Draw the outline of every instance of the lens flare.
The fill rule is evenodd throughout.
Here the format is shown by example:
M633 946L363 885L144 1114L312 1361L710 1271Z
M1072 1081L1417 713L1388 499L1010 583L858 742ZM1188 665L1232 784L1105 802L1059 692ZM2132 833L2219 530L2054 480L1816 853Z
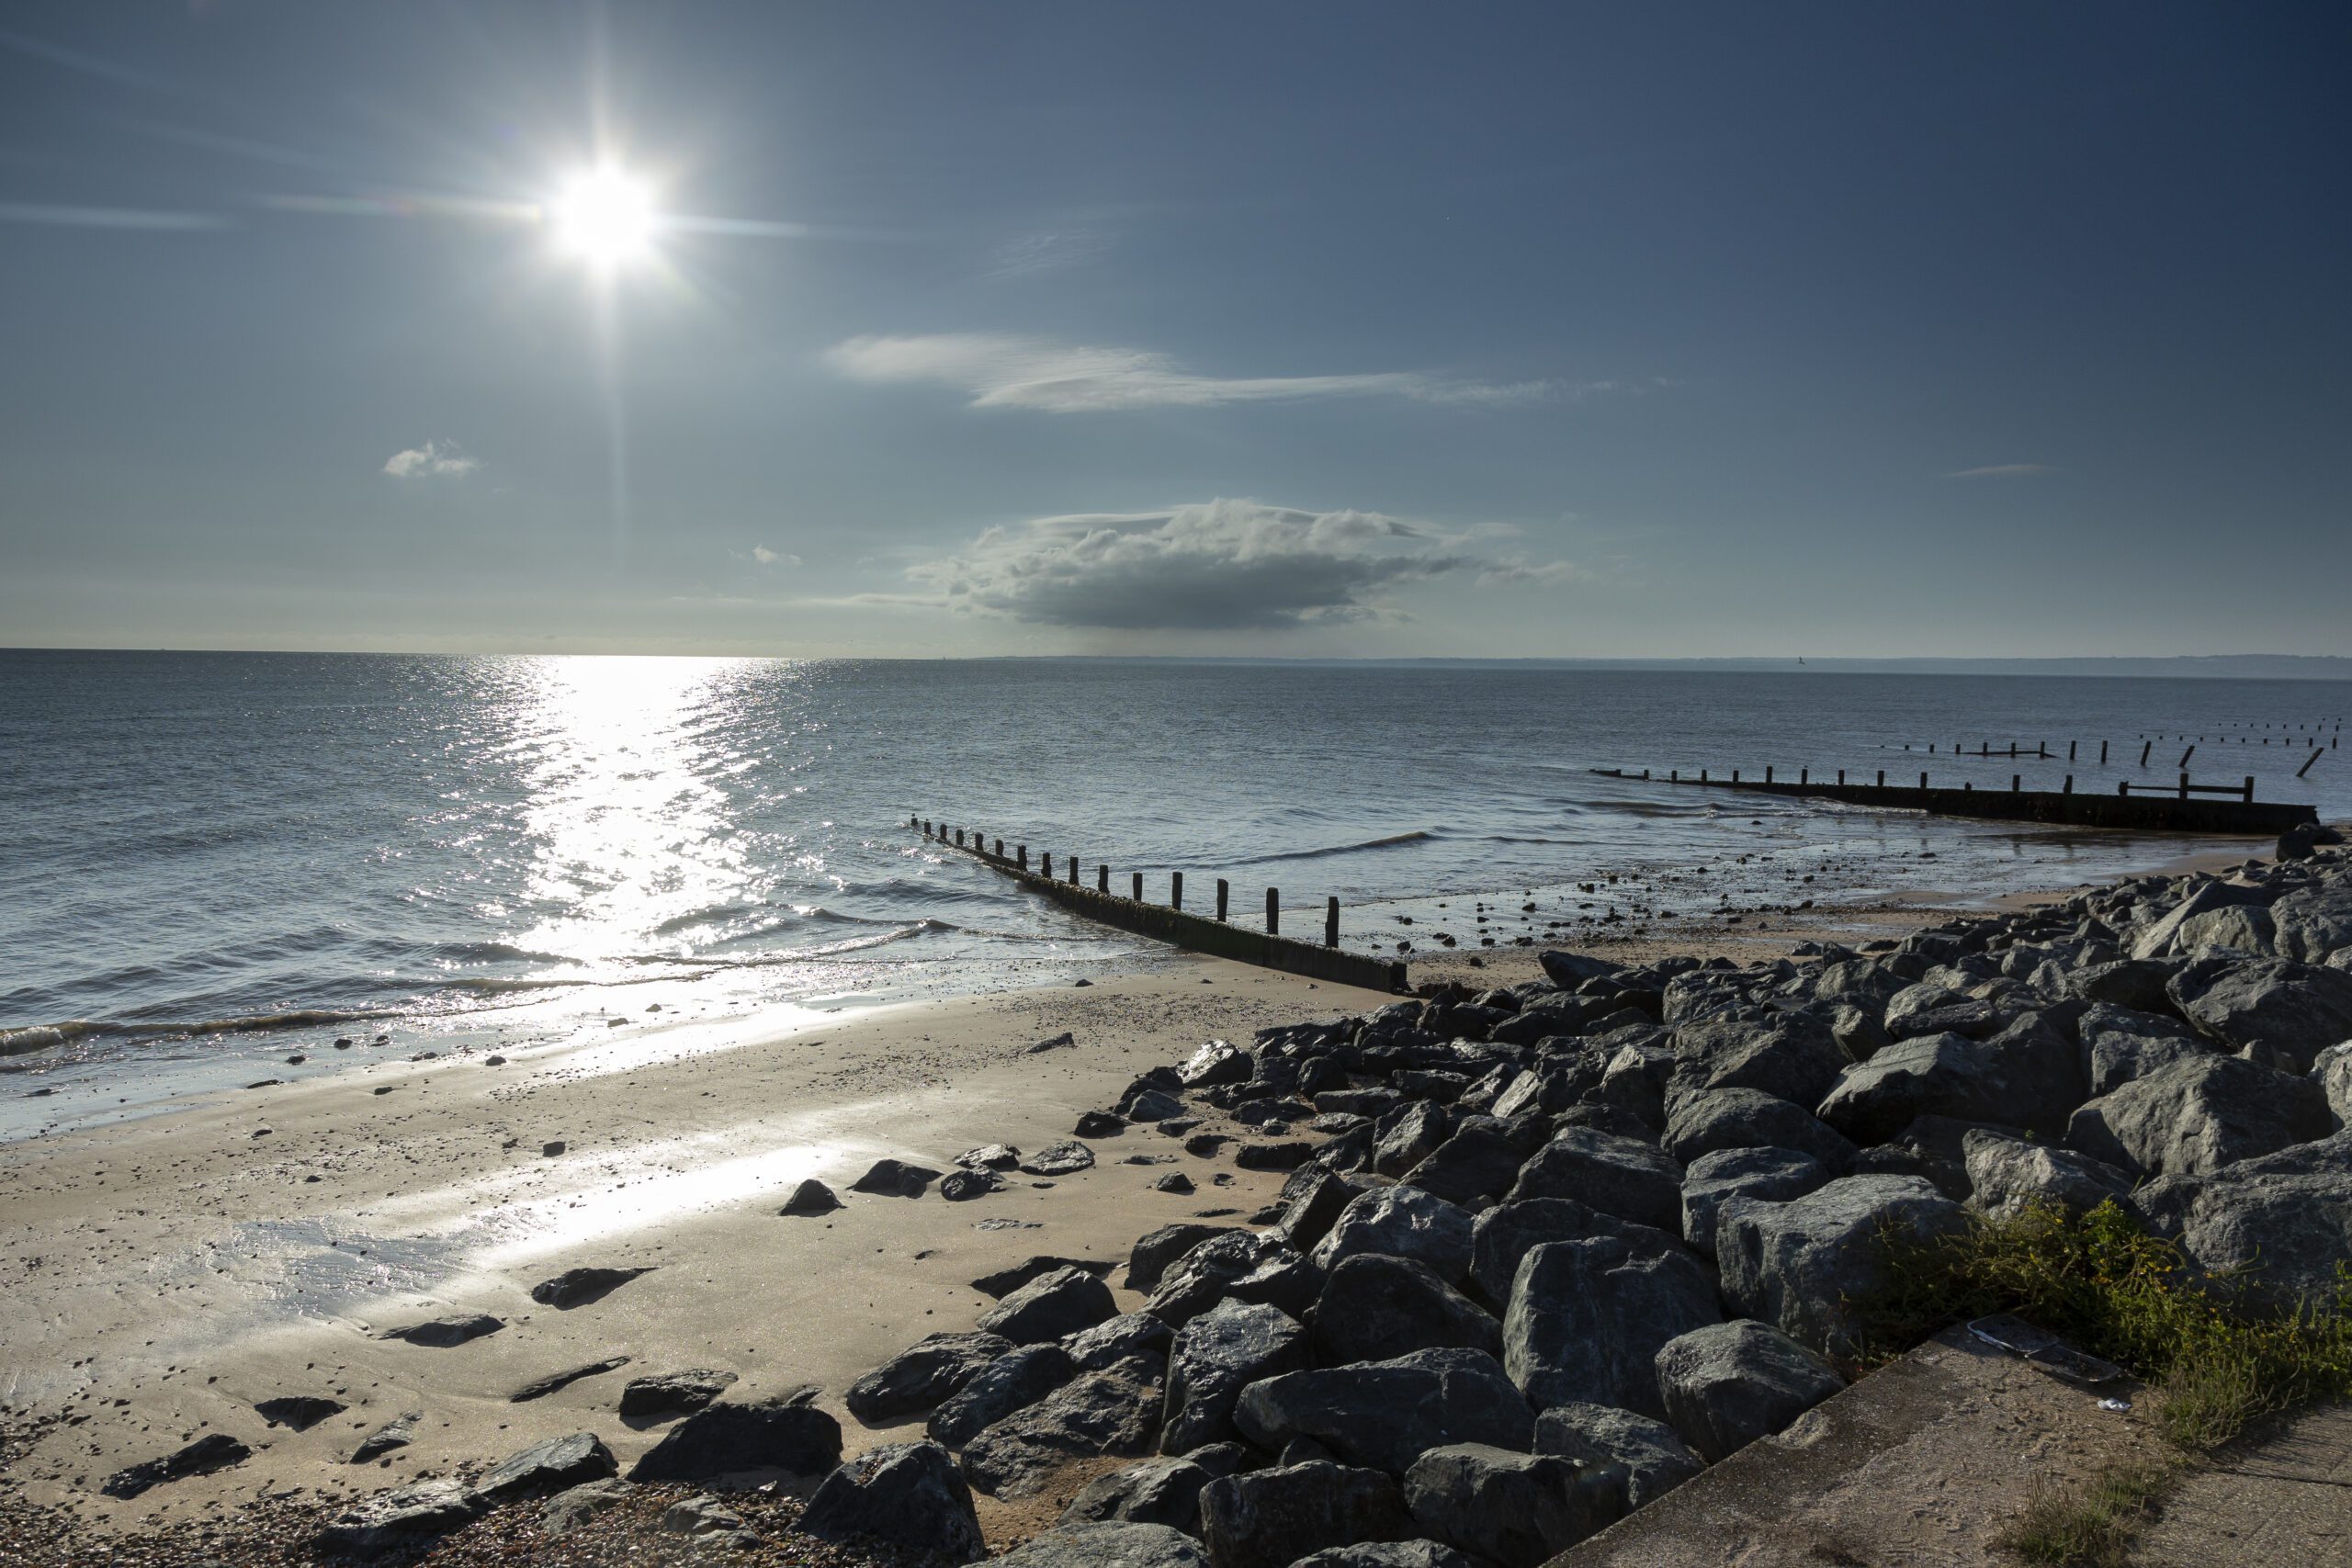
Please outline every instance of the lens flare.
M581 173L567 183L546 210L556 246L564 254L599 270L616 270L650 254L657 225L651 195L645 184L616 166L602 165Z

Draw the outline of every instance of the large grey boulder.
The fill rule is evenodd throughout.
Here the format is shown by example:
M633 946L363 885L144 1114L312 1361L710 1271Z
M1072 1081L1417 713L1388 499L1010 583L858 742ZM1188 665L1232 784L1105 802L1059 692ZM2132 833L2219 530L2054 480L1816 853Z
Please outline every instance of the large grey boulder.
M1666 1422L1611 1406L1586 1404L1572 1404L1548 1408L1538 1416L1535 1441L1536 1452L1565 1455L1592 1464L1615 1463L1627 1473L1628 1506L1637 1509L1699 1473L1706 1464Z
M1060 1525L993 1561L1003 1568L1210 1568L1210 1558L1197 1540L1166 1526L1149 1523L1098 1522Z
M1727 1020L1683 1024L1674 1032L1674 1047L1679 1059L1668 1096L1732 1088L1753 1089L1804 1106L1817 1102L1848 1061L1825 1019L1807 1012L1791 1012L1767 1021Z
M1075 1267L1054 1269L1011 1292L978 1320L978 1328L1019 1345L1036 1344L1060 1339L1119 1314L1108 1285L1091 1272Z
M2169 1176L2146 1184L2133 1196L2133 1204L2156 1233L2174 1240L2198 1267L2212 1274L2242 1270L2255 1292L2279 1304L2304 1299L2324 1303L2333 1297L2338 1266L2352 1265L2352 1131L2238 1162L2208 1175Z
M972 1563L986 1552L970 1491L946 1450L932 1441L882 1446L849 1460L824 1479L801 1517L798 1529L826 1540L843 1541L868 1539L937 1556L951 1563Z
M456 1478L419 1482L357 1499L331 1517L314 1536L315 1545L339 1556L367 1560L401 1551L413 1551L432 1539L449 1532L482 1513L487 1505L469 1484Z
M1136 1359L1078 1377L1042 1400L995 1423L969 1441L961 1455L961 1469L970 1484L1001 1498L1021 1498L1034 1494L1054 1472L1074 1460L1109 1456L1141 1458L1152 1453L1159 1429L1161 1397L1157 1366Z
M1320 1292L1322 1270L1295 1251L1268 1236L1242 1231L1205 1240L1181 1258L1161 1279L1148 1299L1145 1311L1177 1328L1216 1303L1227 1300L1274 1305L1292 1316L1303 1315Z
M1233 1412L1244 1387L1260 1380L1307 1366L1309 1356L1306 1331L1293 1319L1270 1305L1226 1302L1193 1318L1178 1332L1170 1359L1160 1448L1163 1453L1179 1454L1234 1437Z
M2314 965L2329 963L2332 955L2352 947L2352 878L2344 875L2340 868L2329 880L2286 894L2271 906L2276 949L2282 957Z
M2109 1199L2120 1200L2130 1193L2133 1180L2129 1173L2074 1150L2035 1144L2023 1138L1989 1130L1973 1129L1963 1136L1964 1161L1972 1190L1971 1206L1992 1220L2014 1219L2037 1203L2075 1214L2086 1213Z
M1688 1166L1682 1189L1682 1237L1701 1256L1713 1259L1716 1250L1716 1220L1724 1203L1743 1197L1782 1202L1818 1189L1833 1178L1831 1172L1809 1153L1787 1147L1735 1147L1700 1155Z
M1220 1235L1241 1234L1242 1226L1189 1222L1161 1226L1140 1238L1132 1248L1125 1285L1130 1291L1148 1294L1158 1286L1169 1268L1202 1243Z
M1465 1551L1510 1568L1535 1568L1622 1517L1627 1509L1626 1474L1614 1464L1591 1465L1566 1456L1516 1452L1476 1444L1459 1444L1432 1449L1417 1460L1405 1477L1404 1495L1414 1519L1425 1531Z
M684 1418L632 1466L628 1478L633 1482L711 1480L724 1476L769 1472L808 1479L828 1473L841 1462L841 1428L833 1416L810 1406L785 1402L734 1403L718 1401Z
M1569 1198L1542 1198L1503 1202L1480 1213L1473 1226L1471 1281L1483 1297L1498 1309L1507 1306L1521 1261L1533 1247L1549 1242L1584 1240L1603 1235L1634 1235L1662 1249L1672 1247L1672 1235L1655 1227L1635 1225Z
M2256 905L2239 905L2204 911L2181 923L2176 941L2176 949L2182 953L2201 954L2223 951L2265 957L2274 951L2275 923L2268 908Z
M2256 1045L2296 1072L2308 1072L2318 1051L2352 1037L2352 973L2280 959L2260 960L2193 964L2173 976L2167 990L2184 1016L2202 1032L2233 1052Z
M1238 1474L1213 1481L1201 1495L1203 1532L1214 1568L1285 1568L1315 1551L1363 1542L1402 1540L1416 1533L1396 1481L1376 1470L1314 1462Z
M2076 1023L2080 1060L2088 1097L2102 1096L2131 1081L2184 1059L2212 1054L2214 1047L2177 1017L2100 1004L2087 1008Z
M2165 987L2175 965L2168 961L2124 959L2084 965L2066 972L2063 984L2064 995L2072 999L2143 1013L2166 1013L2173 1008Z
M519 1497L545 1495L574 1485L610 1478L617 1474L617 1465L608 1448L593 1433L582 1432L543 1439L505 1459L474 1482L474 1492L485 1502L501 1502Z
M1310 1253L1324 1237L1350 1202L1364 1190L1359 1183L1332 1173L1312 1174L1295 1193L1286 1186L1286 1201L1282 1217L1264 1234L1301 1254Z
M1663 1415L1653 1365L1658 1348L1682 1333L1722 1320L1714 1286L1702 1265L1685 1250L1657 1251L1637 1247L1622 1236L1537 1246L1521 1260L1504 1320L1504 1367L1532 1405L1540 1408L1568 1403L1600 1403L1654 1416Z
M1444 1444L1467 1441L1521 1450L1532 1446L1533 1414L1496 1359L1476 1350L1442 1349L1419 1352L1384 1361L1287 1373L1249 1386L1236 1409L1236 1424L1249 1441L1277 1453L1295 1438L1310 1438L1351 1464L1364 1464L1399 1476L1421 1452Z
M1780 1330L1761 1323L1742 1319L1705 1327L1669 1341L1657 1353L1656 1372L1669 1421L1692 1448L1711 1461L1719 1461L1755 1439L1781 1430L1801 1414L1844 1388L1844 1380L1825 1362Z
M1474 1122L1462 1128L1401 1176L1400 1181L1457 1204L1472 1204L1495 1198L1510 1189L1526 1156L1521 1148L1497 1126Z
M1329 1276L1313 1317L1313 1340L1320 1360L1328 1364L1385 1359L1427 1348L1466 1348L1500 1355L1500 1328L1496 1319L1425 1266L1413 1260L1374 1254L1361 1254L1343 1259Z
M1079 1372L1101 1371L1124 1359L1138 1357L1164 1363L1172 1344L1173 1331L1167 1323L1145 1312L1116 1316L1069 1337L1061 1342Z
M1909 987L1891 999L1883 1021L1889 1038L1895 1043L1925 1035L1950 1032L1973 1039L1984 1038L1998 1031L2007 1021L2001 1010L1986 999L1959 992L1934 979Z
M2215 878L2199 879L2165 914L2140 932L2132 943L2131 957L2143 960L2158 958L2178 951L2181 930L2196 917L2209 911L2243 903L2265 901L2260 889Z
M1327 1275L1347 1258L1362 1254L1378 1254L1417 1260L1448 1281L1465 1279L1471 1257L1472 1218L1465 1211L1418 1188L1400 1186L1365 1191L1349 1203L1312 1254L1313 1264Z
M1449 1546L1424 1539L1407 1541L1358 1543L1343 1547L1329 1548L1298 1560L1291 1568L1480 1568L1472 1560Z
M2352 1122L2352 1042L2327 1048L2316 1057L2311 1077L2319 1087L2334 1127L2340 1132Z
M2067 1115L2086 1095L2075 1046L2036 1017L2027 1015L1989 1038L1975 1040L1950 1032L1901 1040L1846 1070L1817 1109L1821 1120L1860 1145L1883 1144L1924 1114L1966 1121L1996 1121L2054 1134L2064 1127Z
M1967 1223L1960 1207L1922 1177L1863 1174L1837 1179L1804 1196L1781 1203L1745 1198L1724 1204L1717 1222L1717 1259L1724 1295L1742 1314L1777 1325L1802 1343L1834 1356L1851 1352L1858 1325L1851 1318L1849 1303L1863 1301L1887 1283L1882 1238L1889 1232L1921 1236L1958 1231Z
M1057 1522L1061 1525L1104 1521L1139 1522L1162 1525L1196 1536L1200 1533L1200 1492L1214 1478L1209 1471L1185 1458L1159 1457L1096 1478L1083 1486Z
M2086 1154L2133 1173L2155 1176L2203 1174L2324 1135L2329 1128L2324 1100L2312 1080L2233 1057L2215 1055L2180 1061L2081 1106L2070 1123L2066 1142Z
M1802 1106L1754 1089L1732 1089L1707 1091L1681 1099L1666 1122L1663 1145L1671 1156L1685 1165L1717 1151L1770 1147L1802 1151L1828 1170L1841 1173L1850 1167L1856 1151L1850 1141Z
M995 1422L1040 1400L1078 1375L1079 1368L1069 1351L1057 1344L1022 1346L985 1367L932 1413L925 1428L931 1439L950 1449L958 1449Z
M1426 1100L1409 1102L1391 1122L1386 1122L1377 1140L1372 1160L1373 1168L1383 1176L1400 1177L1431 1153L1447 1138L1450 1124L1444 1108Z
M927 1410L944 1401L984 1368L1013 1348L1012 1342L995 1334L964 1332L933 1334L854 1382L844 1397L848 1410L867 1426L879 1426Z
M1656 1144L1579 1126L1566 1127L1526 1163L1508 1196L1513 1201L1542 1198L1572 1198L1601 1212L1638 1224L1671 1231L1679 1223L1682 1167Z

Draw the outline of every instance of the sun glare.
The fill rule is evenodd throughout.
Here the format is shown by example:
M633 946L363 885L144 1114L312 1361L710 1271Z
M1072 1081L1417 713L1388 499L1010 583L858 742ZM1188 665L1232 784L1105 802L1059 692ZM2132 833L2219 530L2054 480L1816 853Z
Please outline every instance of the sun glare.
M601 165L577 175L561 190L547 210L556 245L563 253L601 270L613 270L642 258L650 251L656 224L650 193L643 183L616 166Z

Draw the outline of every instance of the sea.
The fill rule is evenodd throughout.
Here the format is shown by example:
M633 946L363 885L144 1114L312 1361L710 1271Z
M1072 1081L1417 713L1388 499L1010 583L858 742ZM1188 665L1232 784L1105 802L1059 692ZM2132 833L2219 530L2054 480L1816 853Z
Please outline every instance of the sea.
M1447 946L1605 945L1628 935L1835 924L1839 908L1905 897L1968 901L2143 871L2215 846L2214 840L2022 827L1667 784L1667 772L1889 778L2089 790L2177 779L2181 751L2200 784L2256 777L2258 795L2352 818L2352 756L2335 750L2352 682L1491 665L1080 660L910 660L0 651L0 1138L139 1114L264 1076L291 1080L395 1052L513 1049L700 1027L740 1043L786 1020L917 997L1075 980L1162 960L1151 942L1091 925L910 828L916 818L978 830L1164 897L1178 872L1196 909L1227 879L1236 919L1257 923L1274 887L1290 932L1318 931L1326 898L1340 899L1342 945L1402 957Z

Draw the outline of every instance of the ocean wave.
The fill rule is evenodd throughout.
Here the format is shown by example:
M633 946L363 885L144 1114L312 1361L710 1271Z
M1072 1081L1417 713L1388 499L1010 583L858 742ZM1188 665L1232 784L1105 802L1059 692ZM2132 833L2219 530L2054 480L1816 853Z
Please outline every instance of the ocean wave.
M1432 830L1418 829L1352 843L1325 846L1306 850L1271 854L1236 861L1234 864L1265 864L1325 858L1334 856L1396 847L1435 840L1440 835Z
M130 1041L232 1033L265 1032L399 1016L388 1010L301 1009L195 1021L81 1020L0 1031L0 1055L23 1055L84 1039Z
M104 1026L87 1020L72 1020L53 1024L36 1025L0 1030L0 1056L20 1055L46 1049L102 1031Z

